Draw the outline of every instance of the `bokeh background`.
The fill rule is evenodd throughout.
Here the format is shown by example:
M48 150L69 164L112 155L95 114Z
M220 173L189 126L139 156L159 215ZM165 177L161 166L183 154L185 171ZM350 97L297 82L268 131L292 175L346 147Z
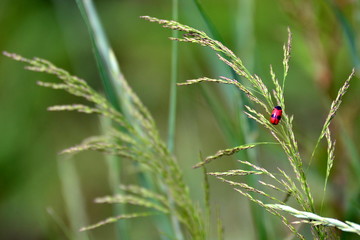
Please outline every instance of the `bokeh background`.
M359 67L357 46L359 42L360 2L353 0L296 1L292 0L208 0L201 1L202 13L206 13L226 45L242 58L247 67L270 84L269 64L281 77L282 71L282 45L287 41L287 27L293 32L292 56L286 90L287 112L294 116L294 127L304 159L308 160L320 132L332 99L353 67ZM68 94L38 87L35 81L52 78L46 75L25 71L22 65L0 55L0 239L68 239L69 219L63 194L63 179L67 177L59 173L60 166L58 152L79 142L86 137L98 134L100 130L98 117L71 112L47 112L46 107L56 104L76 103L80 100ZM159 0L96 0L95 4L104 27L126 79L154 116L162 136L166 139L167 135L171 48L170 31L140 19L139 16L148 15L166 19L171 19L171 1ZM75 2L71 0L0 0L0 50L18 53L26 57L42 57L88 81L91 86L102 92L101 83L87 30ZM222 107L222 114L235 122L233 99L229 99L219 86L178 87L176 143L175 153L189 185L193 198L203 202L202 171L190 168L197 162L200 153L205 156L233 145L217 120L219 116L209 106L209 97ZM332 125L333 136L337 141L336 158L330 180L324 215L360 223L359 192L359 132L359 115L360 85L356 76ZM112 215L112 207L94 204L93 198L111 193L106 165L101 154L91 152L80 154L71 159L76 167L76 175L80 181L88 222L93 223ZM225 227L225 239L256 239L257 235L252 223L248 201L225 184L210 178L212 207L221 218ZM211 51L189 44L180 44L179 65L179 81L206 76L215 78L220 75L231 76ZM324 143L320 149L309 171L309 180L316 198L320 203L322 186L326 168L326 147ZM208 27L193 0L182 0L180 4L179 21L208 32ZM262 167L280 166L287 168L285 157L276 146L259 148L255 154ZM150 219L130 220L130 239L157 239L156 229ZM91 239L114 239L114 225L110 224L90 232ZM226 158L209 165L209 169L218 171L237 168L234 158ZM262 141L272 140L262 127L256 127L256 138ZM269 217L274 236L283 229L280 222ZM124 169L124 183L131 183L133 169ZM343 234L341 239L356 239L355 235ZM210 224L216 226L216 215Z

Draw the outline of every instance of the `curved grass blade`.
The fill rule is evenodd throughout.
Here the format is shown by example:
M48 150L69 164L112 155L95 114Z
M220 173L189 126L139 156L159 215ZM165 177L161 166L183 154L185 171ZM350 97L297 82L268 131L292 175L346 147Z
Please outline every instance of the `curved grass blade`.
M120 112L133 124L135 129L142 135L147 135L143 131L140 121L137 115L134 115L133 104L140 108L141 113L151 122L152 118L148 116L148 112L129 87L121 71L115 56L109 44L94 6L91 0L76 0L81 13L88 28L93 47L96 60L99 69L105 92L106 97L116 110ZM121 160L118 156L117 159L113 159L109 160L109 171L114 172L110 174L112 185L120 186L120 178ZM157 216L157 222L161 231L171 234L171 228L167 222L162 220L163 216ZM126 223L122 221L117 223L118 228L117 232L120 239L129 239L126 235ZM152 181L148 175L139 172L138 178L142 185L152 188ZM121 209L117 208L116 211L116 215L122 215ZM114 192L121 191L122 190L117 190Z
M109 44L106 36L101 25L100 21L95 8L91 0L76 0L76 2L87 26L93 47L96 62L97 62L100 73L101 78L104 88L105 94L110 103L119 111L123 110L120 105L125 105L127 101L126 95L122 86L125 80L120 70L119 66L111 48ZM120 104L120 98L122 103Z

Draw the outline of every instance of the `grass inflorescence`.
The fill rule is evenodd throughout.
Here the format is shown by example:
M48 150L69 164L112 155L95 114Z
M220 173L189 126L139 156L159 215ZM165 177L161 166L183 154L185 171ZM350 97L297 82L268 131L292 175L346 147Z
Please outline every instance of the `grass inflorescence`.
M277 173L272 173L252 163L246 162L241 162L253 168L255 170L244 170L240 169L223 172L208 173L229 184L237 191L266 210L275 215L280 217L284 224L301 239L305 239L295 228L291 226L284 216L279 212L277 208L271 207L263 202L266 199L284 205L289 196L294 198L298 204L304 211L314 213L316 212L314 201L303 165L304 162L300 154L297 141L293 129L293 116L289 116L286 111L286 105L284 95L284 90L289 68L289 63L291 55L291 32L288 28L288 40L283 48L284 52L283 65L283 78L281 83L270 65L270 75L275 88L271 91L265 84L261 78L255 74L250 73L241 60L229 49L220 42L209 37L206 33L174 21L163 20L143 15L143 19L161 24L163 27L179 31L183 33L182 37L170 39L182 42L187 42L199 44L199 45L209 47L215 51L219 59L230 67L241 77L249 82L250 86L239 81L222 76L216 79L205 77L186 81L177 85L189 85L207 82L232 85L244 93L256 108L251 106L246 106L245 114L267 129L281 147L286 155L292 170L291 174L279 168ZM354 74L354 69L340 90L336 98L332 104L314 151L323 137L326 136L328 144L328 157L324 191L325 192L327 182L334 159L334 151L335 143L331 140L330 135L329 125L336 113L341 103L341 100L349 87L349 83ZM286 194L285 200L280 200L261 190L252 187L244 183L239 183L225 179L224 177L238 175L240 176L255 175L253 174L266 176L274 181L276 185L263 181L259 181L262 185L268 188L277 190ZM231 149L220 150L214 155L208 157L193 167L200 167L208 163L217 158L227 155L231 155L241 150L244 150L255 147L261 143L255 143L236 147ZM283 117L280 125L274 126L268 121L272 108L277 105L281 106L283 111ZM326 230L323 226L329 225L319 223L313 225L313 233L315 238L320 239L326 239Z
M165 143L161 140L152 116L133 92L129 90L133 106L130 111L131 119L136 119L136 125L125 116L115 109L107 99L93 89L83 80L57 67L48 61L38 58L28 59L16 54L4 52L5 55L13 59L27 64L26 69L38 72L44 72L56 76L62 82L37 82L41 86L56 89L64 90L71 94L85 99L93 106L80 104L52 106L48 110L55 111L76 111L84 113L95 113L111 120L117 125L121 126L124 132L114 127L104 135L87 138L79 145L65 149L60 153L75 153L87 150L94 150L121 157L138 163L143 167L139 168L149 173L157 180L158 192L153 192L142 187L122 186L123 190L127 192L122 195L111 196L97 199L96 203L122 203L135 205L157 210L159 212L172 215L181 222L186 233L193 239L206 239L206 235L201 214L195 203L191 200L188 188L183 179L183 175L174 157L168 150ZM117 220L152 215L148 212L142 212L112 217L91 226L82 228L82 230L88 230ZM163 185L168 192L162 192Z

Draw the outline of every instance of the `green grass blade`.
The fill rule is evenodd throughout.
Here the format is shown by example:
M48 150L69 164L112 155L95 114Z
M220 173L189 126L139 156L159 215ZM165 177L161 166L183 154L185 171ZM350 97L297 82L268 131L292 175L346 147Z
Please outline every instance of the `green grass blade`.
M243 114L244 108L243 106L249 104L247 99L243 94L239 94L231 88L225 87L220 88L228 98L228 102L232 104L238 117L237 122L235 125L235 129L239 129L239 131L234 131L234 127L232 128L225 122L232 122L227 118L228 115L217 114L220 112L218 104L210 104L219 125L223 130L231 145L235 146L239 144L239 142L250 143L255 141L252 136L254 136L254 132L257 131L256 125ZM250 1L239 1L238 6L238 12L236 22L240 24L237 28L237 40L239 34L244 33L243 29L247 29L246 36L241 36L242 41L240 50L246 49L246 51L240 53L247 55L243 57L249 61L250 61L250 66L253 66L253 52L254 44L253 29L253 14L254 4ZM267 239L268 234L263 219L263 211L258 207L254 205L251 205L251 210L259 237L259 239ZM209 17L198 0L193 0L211 35L216 39L223 42L219 33ZM244 153L240 153L240 157L248 160L254 163L256 162L256 151L249 151ZM257 176L250 176L248 182L254 186L258 185L257 180ZM234 79L239 79L235 72L228 68L227 70L232 74ZM211 97L207 97L208 100L212 98Z
M224 237L224 227L222 222L219 216L217 218L217 233L218 237L217 235L218 240L222 240L226 239Z
M249 69L253 69L255 59L254 58L254 49L256 41L254 34L254 21L255 1L249 0L237 0L237 6L236 13L234 18L235 26L235 30L234 28L235 34L234 36L235 40L235 46L237 51L241 54L242 58L246 60L248 70Z
M85 22L87 26L93 47L96 61L98 66L106 97L109 101L118 111L122 111L120 100L126 102L124 91L122 87L121 87L124 80L104 32L92 1L80 0L75 0L78 6ZM110 170L109 175L110 179L110 184L114 186L120 186L120 175L121 163L119 157L117 160L113 159L109 159L108 162ZM116 235L118 239L129 239L127 232L126 222L123 221L115 223ZM123 214L124 209L116 208L114 210L115 215L119 215ZM117 191L113 188L115 195Z
M212 38L216 39L222 42L223 42L221 36L217 30L215 26L211 20L211 19L207 14L199 1L200 0L193 0L194 3L198 11L205 23L209 30L210 34L211 37L212 35Z
M358 148L351 137L350 136L347 130L342 122L340 122L340 135L341 139L344 143L344 147L349 155L350 159L350 167L353 172L354 176L358 177L357 178L357 182L360 182L360 158L358 150Z
M58 165L58 172L60 179L62 187L62 191L65 202L66 210L71 226L73 239L84 240L90 240L89 233L80 233L79 230L81 227L88 224L86 213L85 204L82 194L80 182L78 175L76 171L75 165L71 158L71 155L61 155L57 161Z
M119 97L121 97L121 103L126 102L125 96L123 88L121 86L124 81L124 79L113 53L113 52L109 45L108 41L104 32L92 1L82 0L76 0L77 3L84 20L88 28L88 29L92 43L96 61L99 69L106 97L116 109L120 111L121 109L120 101Z
M167 146L170 153L174 153L175 138L176 120L177 98L177 92L178 70L178 41L172 41L171 46L171 70L170 93L169 106L168 129L168 133ZM171 214L171 221L173 230L175 235L178 240L182 240L184 239L179 222L175 215L176 214ZM172 0L172 18L174 21L178 21L179 4L178 0ZM167 191L171 209L173 213L175 208L174 202L168 191ZM178 31L172 30L172 37L177 38L179 34Z
M138 107L147 114L149 114L137 97L132 91L128 85L121 71L118 63L109 44L98 17L94 6L91 0L76 0L90 34L96 59L104 87L106 97L115 108L123 114L139 133L141 135L146 135L143 131L138 119L133 114L134 104ZM118 186L120 185L120 175L121 163L119 163L120 158L109 160L111 173L110 174L112 184ZM172 230L168 221L168 217L164 215L154 217L160 232L164 232L167 235L172 235ZM138 174L138 178L141 185L153 190L154 188L153 182L149 175L140 172ZM118 235L119 239L128 239L125 232L126 228L126 223L121 222L116 222ZM120 215L124 213L119 211L125 209L116 208L116 215Z
M216 117L216 121L223 131L223 133L229 140L230 138L230 142L235 142L236 140L236 134L234 130L234 123L228 118L224 108L219 102L215 100L213 96L214 96L209 89L205 86L201 86L200 90L201 90L203 96L207 102L211 109L213 113Z
M230 123L233 121L227 118L229 118L227 114L219 114L222 108L219 104L215 104L215 101L210 102L213 98L209 91L202 91L206 94L205 96L212 109L217 120L224 133L228 138L231 144L235 146L239 144L239 140L245 140L246 136L251 136L251 131L255 130L255 125L248 118L243 115L243 105L248 105L248 101L244 94L238 94L238 91L230 87L225 86L221 88L229 104L232 105L232 109L234 109L237 116L239 116L235 125L235 127L229 127L230 125L225 123ZM222 41L221 37L210 18L207 14L198 0L192 0L196 6L199 13L200 14L209 30L210 34L218 41ZM226 65L225 71L231 74L234 79L239 79L238 75L228 66ZM213 64L224 65L218 61L217 61ZM239 130L238 132L234 133L234 128ZM219 68L213 65L213 69L217 69Z
M356 37L354 32L351 26L345 16L339 8L333 1L328 0L326 1L334 13L343 31L344 36L348 43L349 49L350 54L354 65L356 69L360 69L360 61L359 57L357 53L358 52L356 44Z

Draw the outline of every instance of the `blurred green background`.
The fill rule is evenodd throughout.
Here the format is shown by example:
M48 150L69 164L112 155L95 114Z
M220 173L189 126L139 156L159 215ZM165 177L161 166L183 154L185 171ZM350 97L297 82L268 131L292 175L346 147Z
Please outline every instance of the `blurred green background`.
M304 159L308 160L333 98L353 67L359 67L356 44L359 43L360 1L340 0L335 1L255 0L201 0L201 5L226 45L242 58L246 66L270 84L269 64L281 77L282 71L282 46L287 40L287 26L291 29L293 36L292 56L286 88L287 113L294 116L294 127ZM50 78L46 75L23 70L22 65L0 55L0 239L67 239L62 227L69 225L58 169L58 152L80 142L83 138L100 133L98 117L71 112L46 112L47 107L56 104L78 103L79 99L64 93L38 87L35 81ZM152 113L165 140L167 135L167 128L171 50L170 31L140 19L143 14L171 20L171 1L157 0L99 0L94 1L106 32L125 76L131 86ZM42 57L88 81L91 86L101 91L101 84L94 58L88 33L75 2L70 0L0 0L0 50L18 53L26 57ZM217 120L203 92L208 92L209 96L220 105L226 118L235 118L233 104L219 87L210 85L205 88L195 86L178 88L178 99L175 153L182 168L194 199L202 200L202 171L190 168L198 161L199 152L205 156L231 146L230 142ZM359 192L359 115L360 85L355 77L332 126L333 136L337 141L336 158L330 180L324 215L360 223ZM111 206L93 204L94 197L110 194L107 171L102 154L90 152L80 154L71 159L76 166L89 223L93 223L113 215ZM228 186L210 177L212 206L222 218L225 228L225 239L256 239L256 230L252 225L248 202ZM179 81L206 76L215 78L220 75L232 77L211 51L189 44L179 44ZM311 187L319 203L322 196L315 193L322 190L326 167L326 148L324 144L319 152L308 173ZM180 1L179 10L180 22L208 32L207 26L193 0ZM284 156L276 146L258 148L257 158L261 165L271 169L275 166L287 167ZM149 219L130 220L131 239L156 239L156 230ZM92 239L114 239L114 226L110 224L90 232ZM217 171L237 168L233 158L211 163L208 169ZM256 131L256 137L262 141L272 139L259 127ZM275 235L283 229L279 220L273 220L271 225ZM134 169L128 168L123 173L130 179ZM353 235L343 234L342 239L355 239Z

